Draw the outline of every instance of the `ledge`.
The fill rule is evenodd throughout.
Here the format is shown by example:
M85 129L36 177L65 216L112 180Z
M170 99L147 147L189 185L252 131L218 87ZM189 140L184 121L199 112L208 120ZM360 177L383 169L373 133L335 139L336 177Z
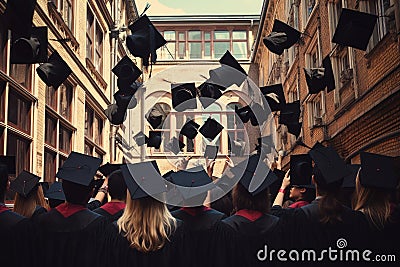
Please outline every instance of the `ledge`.
M89 70L92 75L99 84L103 90L106 90L107 86L107 84L106 82L101 75L95 68L94 64L92 62L89 58L86 58L86 66Z

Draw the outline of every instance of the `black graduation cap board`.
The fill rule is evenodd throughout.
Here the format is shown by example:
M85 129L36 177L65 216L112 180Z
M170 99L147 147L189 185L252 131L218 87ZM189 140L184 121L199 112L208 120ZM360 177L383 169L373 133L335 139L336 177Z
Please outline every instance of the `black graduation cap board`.
M119 170L122 165L123 164L112 164L108 162L107 163L99 167L98 170L100 172L105 176L109 176L112 172Z
M23 37L19 37L18 34L13 34L12 38L13 42L11 49L11 56L10 60L12 64L26 64L43 63L47 62L48 32L47 27L33 27L31 30L31 36L28 38Z
M198 132L198 128L201 126L198 124L193 120L188 120L182 127L180 133L181 134L189 138L190 139L194 139L196 136Z
M273 53L280 55L284 52L284 50L289 48L295 44L299 40L301 33L295 29L283 22L279 20L275 19L272 31L268 36L263 39L264 45Z
M188 109L196 109L197 107L197 103L196 98L197 94L196 90L195 83L185 83L183 84L171 84L172 102L173 107L176 111L180 112L184 111Z
M57 51L54 51L49 58L47 63L44 63L37 68L36 71L38 75L44 83L48 86L53 86L53 88L58 88L67 78L72 72L72 71L65 61L62 58Z
M286 103L286 101L284 93L282 84L273 84L275 85L270 85L262 87L260 87L261 92L267 101L269 105L271 111L278 111L282 109L282 108Z
M148 138L141 130L140 132L136 134L133 138L138 146L143 146L141 145L147 144L148 140Z
M33 19L34 9L36 5L37 0L8 0L6 5L6 9L4 13L4 21L1 22L7 24L7 28L11 30L13 34L16 34L22 37L30 38L32 27L31 29Z
M16 192L17 192L24 197L27 197L32 190L38 185L40 179L41 178L36 175L33 174L26 171L22 171L10 184L10 189Z
M207 158L213 160L217 157L218 152L219 148L218 146L211 145L207 145L204 153L204 158Z
M316 94L321 91L323 91L327 86L329 92L335 89L335 83L333 71L331 61L329 56L325 57L322 63L323 64L322 68L318 68L304 69L308 88L310 94Z
M290 160L290 164L291 184L294 185L306 187L311 187L312 165L312 161L311 157L307 154L300 154L296 155L291 155Z
M339 19L332 41L333 42L344 46L348 46L356 48L365 51L368 46L369 40L372 34L377 21L378 16L373 14L366 13L354 10L342 8L342 12Z
M213 140L214 140L222 130L224 127L220 124L214 119L209 117L199 130L200 133L206 138L212 141Z

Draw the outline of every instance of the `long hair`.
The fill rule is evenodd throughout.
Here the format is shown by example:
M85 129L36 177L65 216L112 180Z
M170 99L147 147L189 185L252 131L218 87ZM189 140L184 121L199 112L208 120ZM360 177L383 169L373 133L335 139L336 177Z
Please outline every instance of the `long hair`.
M343 178L335 182L327 184L320 170L316 167L314 167L313 174L315 183L316 183L319 195L323 196L318 202L320 218L320 222L324 224L332 224L337 223L342 221L342 217L341 217L344 207L337 198L340 191L343 180Z
M382 230L389 219L391 213L390 202L390 193L386 191L374 188L369 188L363 187L360 183L358 174L356 178L356 193L353 200L353 209L363 212L372 226L373 226L379 230Z
M255 196L251 195L244 187L242 184L238 183L232 190L232 199L234 210L237 211L244 209L255 210L264 213L268 213L270 210L270 203L269 190L268 188L262 191Z
M39 185L31 191L26 197L23 196L18 193L16 193L14 200L14 206L13 211L19 214L28 218L32 217L33 214L36 208L36 206L41 206L48 210L49 210L49 207L47 203L44 198L44 195L43 190L41 185Z
M129 192L128 191L127 196L126 206L123 214L117 222L119 230L129 242L131 247L145 253L161 249L169 239L169 238L176 228L176 220L170 213L165 204L151 197L148 197L132 200Z

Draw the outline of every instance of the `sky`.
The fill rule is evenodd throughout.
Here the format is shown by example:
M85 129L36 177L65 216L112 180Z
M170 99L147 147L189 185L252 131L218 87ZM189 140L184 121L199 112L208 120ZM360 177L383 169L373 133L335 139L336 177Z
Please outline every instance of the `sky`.
M135 0L139 13L142 13L147 2L151 4L150 10L147 10L146 14L150 16L163 15L190 15L227 14L246 14L259 15L261 11L263 0Z

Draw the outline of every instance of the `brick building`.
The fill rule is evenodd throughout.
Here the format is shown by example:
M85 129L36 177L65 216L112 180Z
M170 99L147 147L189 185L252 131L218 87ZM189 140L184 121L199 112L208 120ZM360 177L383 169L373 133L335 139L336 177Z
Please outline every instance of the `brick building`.
M40 64L10 64L11 34L0 24L0 154L15 155L17 159L17 174L25 169L42 177L44 181L54 181L56 172L71 151L76 151L103 158L104 163L108 161L121 161L125 153L114 146L114 138L118 128L110 125L104 114L104 110L113 101L112 96L115 90L115 77L110 71L117 61L126 54L123 39L126 33L118 30L134 20L137 15L134 1L114 1L92 0L85 1L69 0L38 0L34 12L32 26L48 26L48 55L57 50L73 72L59 88L47 87L34 71ZM4 13L6 1L0 0L0 14Z
M264 2L254 52L251 59L259 67L259 86L282 82L287 102L300 100L302 112L302 131L299 138L310 146L319 141L334 147L347 162L358 163L360 151L366 151L393 156L400 156L400 15L398 0L287 0L283 1L267 0ZM331 42L342 8L352 9L380 15L366 51L341 46ZM262 38L271 32L274 19L283 21L303 33L300 41L280 56L271 53L262 43ZM323 91L318 94L309 95L303 68L320 67L323 58L329 55L331 59L335 78L336 88L332 92ZM277 130L275 136L276 148L290 154L306 153L307 149L295 144L296 138L287 132L286 126L277 124L278 113L275 115ZM284 157L283 164L288 165L289 157Z

